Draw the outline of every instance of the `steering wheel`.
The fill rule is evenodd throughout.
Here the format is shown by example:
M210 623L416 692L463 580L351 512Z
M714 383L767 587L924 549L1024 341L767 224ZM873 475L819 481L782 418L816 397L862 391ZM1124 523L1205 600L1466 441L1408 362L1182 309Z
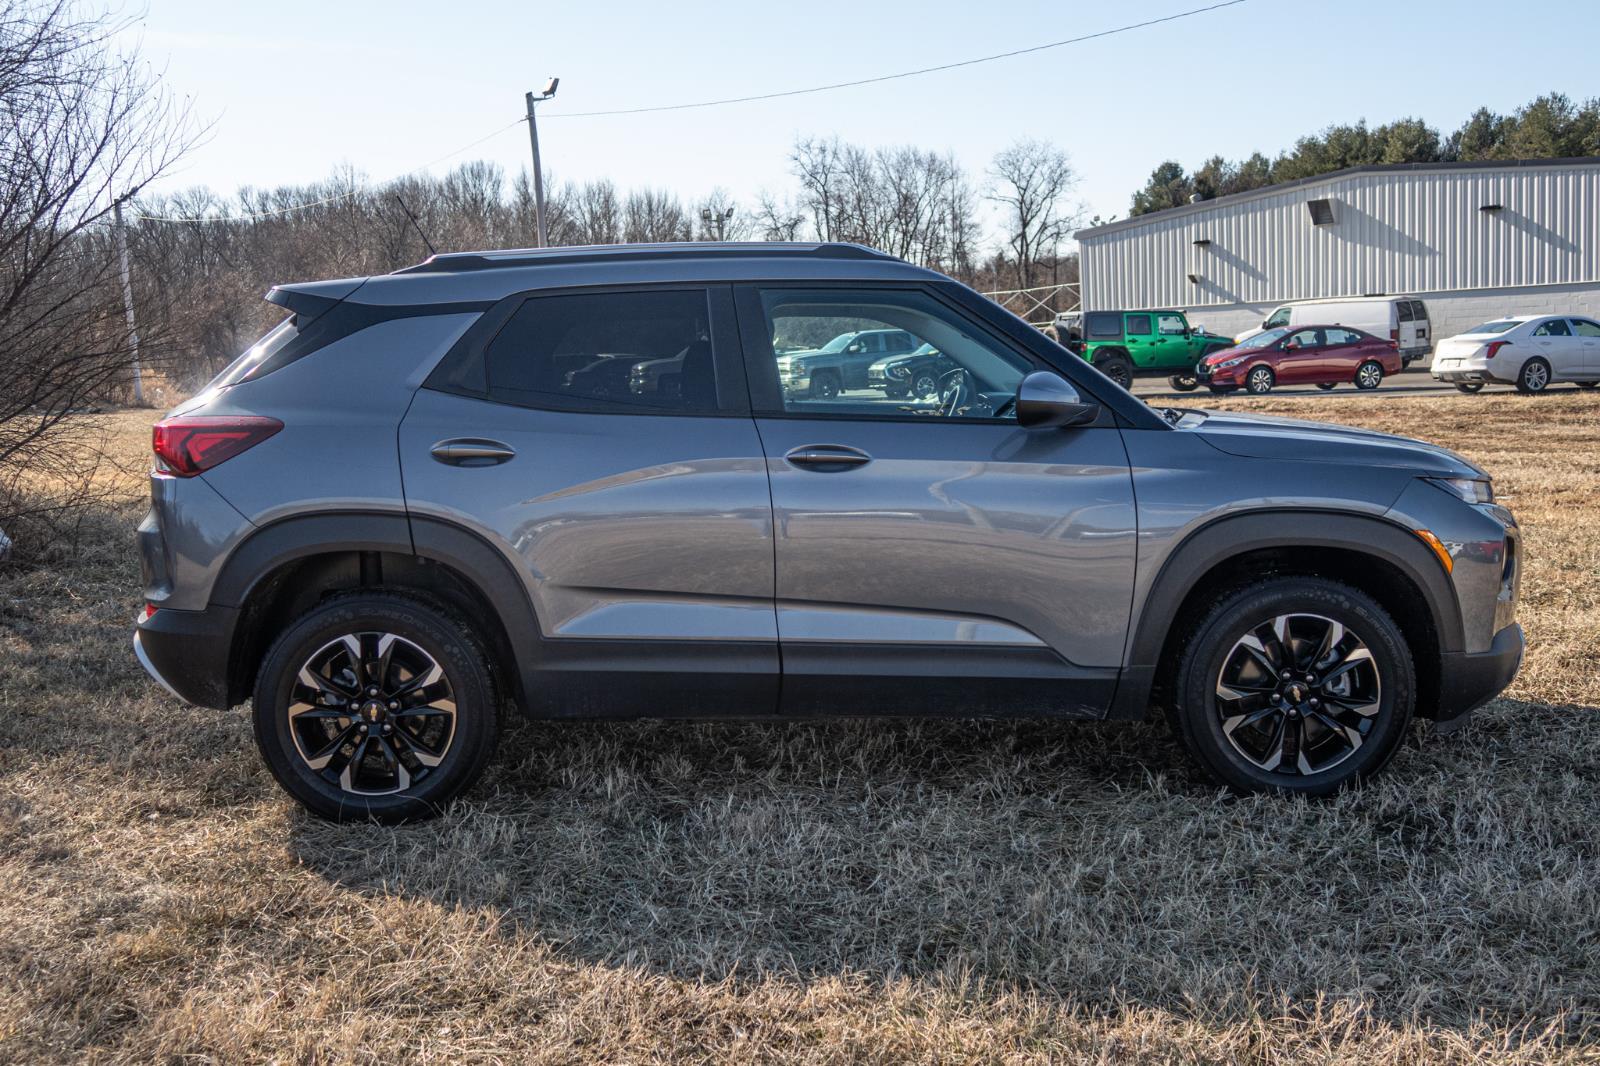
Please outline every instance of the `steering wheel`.
M963 368L958 368L948 372L941 377L939 383L939 393L941 413L944 417L954 417L969 404L974 391L973 381L968 371Z

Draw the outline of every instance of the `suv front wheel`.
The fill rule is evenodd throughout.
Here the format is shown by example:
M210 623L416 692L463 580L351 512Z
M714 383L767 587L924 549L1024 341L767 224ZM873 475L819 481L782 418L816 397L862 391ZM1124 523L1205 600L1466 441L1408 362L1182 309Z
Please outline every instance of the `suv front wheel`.
M397 594L364 592L332 597L287 628L268 652L259 671L253 700L253 724L258 747L278 782L313 813L328 819L394 822L433 815L477 779L494 748L497 733L496 700L485 653L465 624L428 603Z
M1412 658L1399 627L1375 601L1355 588L1315 577L1284 577L1252 585L1224 598L1197 621L1181 654L1174 692L1174 725L1187 748L1209 775L1240 792L1275 791L1326 795L1375 772L1392 758L1414 710L1415 677Z

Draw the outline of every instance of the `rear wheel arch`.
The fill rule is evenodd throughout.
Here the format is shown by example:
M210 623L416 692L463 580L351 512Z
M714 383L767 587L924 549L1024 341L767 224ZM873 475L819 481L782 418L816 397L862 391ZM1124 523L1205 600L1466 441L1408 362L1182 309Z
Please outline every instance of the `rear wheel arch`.
M536 616L515 571L499 552L475 534L447 522L394 515L341 513L287 519L263 528L234 551L214 586L213 601L238 607L241 613L229 656L228 687L230 704L240 702L251 692L260 663L279 632L331 595L369 588L403 593L434 602L466 620L489 651L499 690L524 705L526 669L540 636Z
M1152 691L1159 697L1169 680L1187 629L1214 600L1267 575L1295 575L1321 577L1347 584L1369 595L1395 618L1411 647L1417 670L1419 715L1431 718L1438 697L1440 653L1462 650L1462 622L1452 586L1431 552L1410 532L1379 518L1338 512L1280 510L1219 519L1190 534L1167 558L1151 587L1131 635L1128 659L1129 691L1117 693L1117 716L1140 716Z

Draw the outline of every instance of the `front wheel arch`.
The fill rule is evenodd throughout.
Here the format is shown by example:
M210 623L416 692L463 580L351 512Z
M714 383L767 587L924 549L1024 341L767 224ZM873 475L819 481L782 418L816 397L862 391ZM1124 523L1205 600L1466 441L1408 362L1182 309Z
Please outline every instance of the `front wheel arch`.
M1176 651L1198 610L1218 597L1265 576L1283 574L1322 577L1352 585L1378 601L1400 625L1416 657L1419 717L1435 717L1439 690L1439 653L1462 651L1462 622L1453 587L1429 549L1409 531L1378 518L1330 511L1272 511L1218 519L1190 534L1164 561L1133 621L1123 684L1119 687L1111 717L1143 718L1153 695L1159 701L1169 685Z

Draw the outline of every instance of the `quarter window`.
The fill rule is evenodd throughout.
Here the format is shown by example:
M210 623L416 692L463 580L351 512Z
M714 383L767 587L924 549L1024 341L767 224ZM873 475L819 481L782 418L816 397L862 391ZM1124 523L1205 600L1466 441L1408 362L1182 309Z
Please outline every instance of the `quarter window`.
M972 323L925 293L909 290L768 290L760 292L766 327L785 414L903 418L1014 418L1014 396L1032 364ZM869 330L886 340L888 350L865 353L835 348L828 339Z
M498 402L570 410L711 413L718 407L707 298L703 290L554 295L530 298L520 306L485 349L488 399Z
M1090 339L1113 339L1122 337L1122 316L1116 313L1090 312L1085 319L1085 328Z

